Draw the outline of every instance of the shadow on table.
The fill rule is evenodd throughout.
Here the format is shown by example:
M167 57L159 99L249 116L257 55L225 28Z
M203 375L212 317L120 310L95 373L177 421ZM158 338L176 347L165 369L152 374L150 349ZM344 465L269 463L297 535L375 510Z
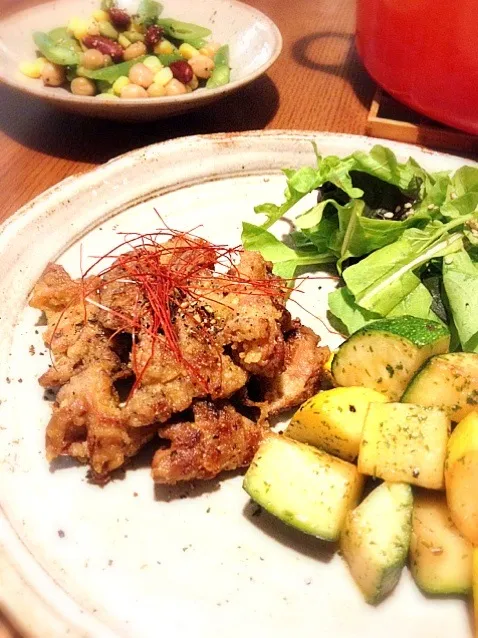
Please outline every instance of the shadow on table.
M176 117L145 123L124 123L90 118L62 112L0 84L0 130L21 144L39 152L76 161L92 163L102 163L118 155L139 147L177 137L196 134L263 129L273 118L279 106L279 93L273 81L267 76L262 76L248 86L216 103Z
M333 76L341 78L348 82L363 105L369 107L376 87L373 81L365 69L358 55L355 45L353 34L327 31L325 32L315 32L301 38L294 43L292 53L295 61L302 66L313 70L320 71ZM320 55L316 54L317 49L312 51L313 47L322 41L326 41L335 40L341 41L343 48L343 58L341 62L336 64L324 63L320 61Z

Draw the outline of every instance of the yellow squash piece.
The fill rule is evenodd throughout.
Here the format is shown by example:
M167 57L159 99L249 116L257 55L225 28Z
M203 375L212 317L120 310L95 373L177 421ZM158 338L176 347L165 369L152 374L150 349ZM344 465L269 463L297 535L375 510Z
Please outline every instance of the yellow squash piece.
M472 412L459 423L453 432L448 443L445 471L446 491L448 505L452 519L459 530L473 545L478 546L478 412Z
M357 457L367 410L371 402L380 403L388 402L388 397L370 388L352 387L341 387L321 392L304 403L294 415L287 431L287 435L296 440L313 445L329 453L348 461L354 461Z
M478 638L478 548L473 549L473 596L474 606L475 628L475 634L476 638Z
M453 523L448 510L445 493L436 491L416 490L414 497L412 532L410 551L410 565L412 574L418 586L427 593L440 595L449 594L465 594L470 591L472 583L472 546L462 535Z
M252 499L269 512L291 526L304 532L329 541L338 540L347 512L354 508L361 494L363 486L363 477L358 474L356 466L318 450L308 445L294 441L286 436L270 435L261 444L245 476L243 486Z
M444 485L444 467L447 445L450 429L450 421L444 412L435 408L397 403L371 403L366 418L359 452L358 463L359 472L394 482L404 482L432 489L442 489Z

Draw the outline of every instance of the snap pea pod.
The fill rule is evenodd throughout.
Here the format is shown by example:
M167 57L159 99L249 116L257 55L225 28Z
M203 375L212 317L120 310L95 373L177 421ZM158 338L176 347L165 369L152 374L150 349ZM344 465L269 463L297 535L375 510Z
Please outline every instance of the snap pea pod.
M130 70L135 64L143 62L147 56L142 56L132 60L104 68L93 70L87 69L83 67L77 67L77 73L79 76L86 77L93 80L106 82L113 84L120 76L128 76ZM172 62L184 59L178 54L173 54L156 55L163 66L169 66Z
M166 35L177 40L188 42L195 41L208 37L212 33L209 29L195 24L183 22L172 19L156 19L156 24L164 29Z
M79 64L79 53L68 46L58 44L51 38L49 34L41 32L37 32L33 34L33 39L37 47L44 57L52 63L64 66L69 66Z
M55 45L63 46L72 50L78 53L82 53L82 49L79 43L70 33L66 27L59 27L52 30L47 34L51 39Z
M82 67L78 67L77 74L82 77L86 77L93 80L102 81L112 84L121 76L128 76L130 70L135 64L143 62L143 60L148 56L142 56L131 60L103 68L93 70Z
M138 7L136 16L138 23L147 26L149 26L154 23L161 13L163 9L163 7L161 3L155 0L141 0Z
M219 48L214 57L215 67L211 75L206 84L206 88L216 88L229 83L230 79L229 54L229 45L224 45Z

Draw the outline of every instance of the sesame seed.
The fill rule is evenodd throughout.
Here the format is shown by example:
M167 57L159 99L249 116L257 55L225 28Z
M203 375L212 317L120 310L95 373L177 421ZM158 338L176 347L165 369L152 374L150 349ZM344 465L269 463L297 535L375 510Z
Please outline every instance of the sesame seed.
M395 213L399 213L401 210L401 206L397 206L395 209Z
M427 208L429 210L433 210L435 208L434 204L429 204Z
M451 192L450 195L450 199L455 200L457 198L457 194L455 192Z
M387 212L383 214L383 217L386 219L392 219L394 216L395 215L391 212Z
M410 202L406 202L408 203L405 203L404 208L406 209L410 209L412 208L412 204Z

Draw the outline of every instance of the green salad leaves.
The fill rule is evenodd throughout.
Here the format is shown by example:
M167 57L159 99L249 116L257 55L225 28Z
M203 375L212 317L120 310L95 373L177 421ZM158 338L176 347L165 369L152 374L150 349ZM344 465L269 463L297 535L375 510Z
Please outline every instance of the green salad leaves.
M345 158L334 156L321 157L316 150L317 166L284 171L287 181L284 200L281 204L266 203L256 207L255 212L266 216L262 225L244 223L242 237L245 248L260 251L265 258L274 264L274 273L292 279L298 267L333 263L342 278L342 285L329 295L329 312L331 321L349 335L370 321L387 316L411 315L446 322L456 337L455 348L478 352L478 168L464 166L453 175L447 172L428 173L413 159L400 163L392 151L382 146L376 146L368 153L359 151ZM295 216L293 230L283 244L268 229L285 214L293 218L294 206L305 197L315 197L309 209Z

